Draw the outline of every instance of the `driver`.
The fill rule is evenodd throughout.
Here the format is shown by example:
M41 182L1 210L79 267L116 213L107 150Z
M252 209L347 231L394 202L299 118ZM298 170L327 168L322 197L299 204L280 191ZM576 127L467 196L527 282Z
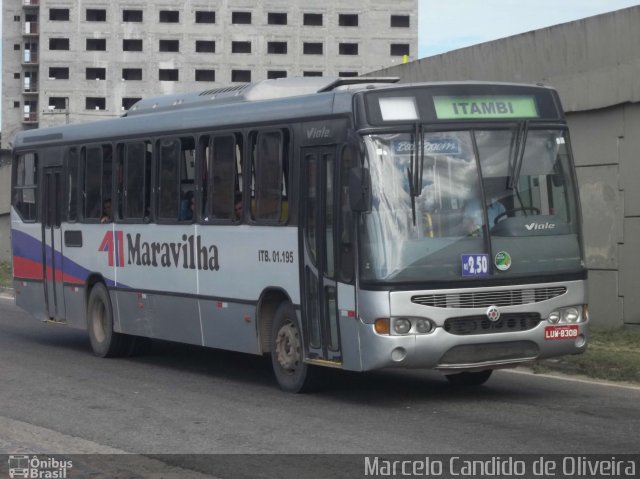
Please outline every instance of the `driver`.
M479 235L484 223L483 217L483 213L480 200L477 198L471 198L465 205L463 211L463 225L466 232L470 235L476 236ZM495 224L495 220L498 216L506 211L504 207L500 201L493 199L487 208L487 212L490 228Z

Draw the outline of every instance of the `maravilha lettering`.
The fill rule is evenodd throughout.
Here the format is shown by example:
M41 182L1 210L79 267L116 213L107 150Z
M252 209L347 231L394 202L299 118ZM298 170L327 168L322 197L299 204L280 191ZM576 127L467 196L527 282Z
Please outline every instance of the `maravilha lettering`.
M134 264L140 266L167 267L219 271L218 250L217 245L203 245L200 235L182 235L182 242L148 242L143 240L141 234L137 233L134 238L131 234L127 234L128 256L128 264Z

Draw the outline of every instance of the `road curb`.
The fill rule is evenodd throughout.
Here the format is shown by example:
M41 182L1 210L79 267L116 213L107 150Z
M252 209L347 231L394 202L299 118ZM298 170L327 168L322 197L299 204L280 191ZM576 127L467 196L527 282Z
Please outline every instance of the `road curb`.
M633 375L624 375L616 378L604 377L589 374L589 371L582 366L575 364L571 364L559 358L552 359L546 359L537 361L530 369L536 374L557 373L569 376L588 378L597 381L607 381L617 383L627 383L640 386L640 371Z
M12 299L15 297L14 290L13 288L5 287L0 286L0 298L3 298Z
M562 361L563 360L552 358L554 359L545 359L536 361L536 366L543 368L560 372L567 374L584 374L583 369L576 365L572 365Z

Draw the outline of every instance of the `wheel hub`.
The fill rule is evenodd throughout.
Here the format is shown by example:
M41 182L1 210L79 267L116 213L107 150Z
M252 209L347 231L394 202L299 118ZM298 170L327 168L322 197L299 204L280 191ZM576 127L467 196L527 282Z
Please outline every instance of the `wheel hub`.
M298 365L300 360L300 343L297 328L291 323L287 323L280 328L277 334L275 345L276 347L276 356L279 364L286 372L294 372Z

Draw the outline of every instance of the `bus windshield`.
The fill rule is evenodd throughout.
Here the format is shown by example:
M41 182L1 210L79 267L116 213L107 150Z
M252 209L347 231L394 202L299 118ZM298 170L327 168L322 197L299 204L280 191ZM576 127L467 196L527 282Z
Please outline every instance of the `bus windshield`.
M521 125L517 128L434 132L424 132L421 148L416 148L418 133L372 134L364 137L372 186L372 210L361 216L359 225L361 246L360 274L363 281L407 282L467 279L482 276L526 276L580 271L582 267L579 237L577 195L571 172L567 135L564 129L538 129ZM411 177L422 172L421 190L412 192ZM422 162L414 161L414 155L424 156Z

